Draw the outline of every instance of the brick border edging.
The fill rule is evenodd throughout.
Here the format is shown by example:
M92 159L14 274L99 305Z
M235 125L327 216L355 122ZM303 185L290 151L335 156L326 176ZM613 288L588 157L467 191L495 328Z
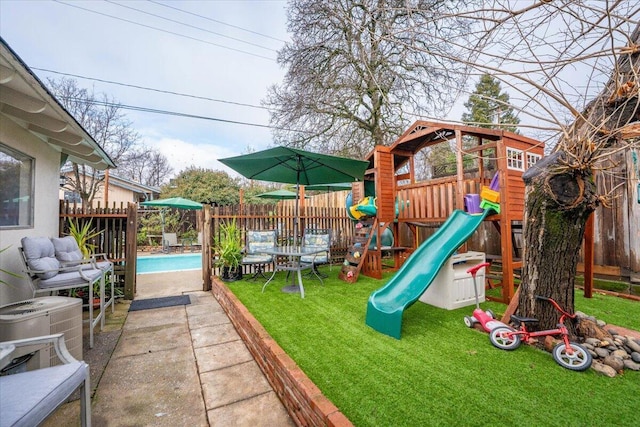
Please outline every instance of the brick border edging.
M214 275L211 279L212 288L211 292L227 314L235 328L294 422L299 426L314 426L347 427L353 425L330 400L325 397L319 389L273 339L234 294Z

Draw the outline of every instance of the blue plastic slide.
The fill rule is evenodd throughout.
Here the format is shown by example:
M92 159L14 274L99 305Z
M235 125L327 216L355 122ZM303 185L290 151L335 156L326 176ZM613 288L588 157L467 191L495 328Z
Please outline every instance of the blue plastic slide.
M366 324L374 329L397 339L401 337L402 318L404 310L415 302L431 284L445 262L474 232L491 210L487 209L481 214L469 214L461 210L454 211L444 224L427 240L420 245L416 250L404 263L394 276L381 288L373 292L369 297L366 315Z

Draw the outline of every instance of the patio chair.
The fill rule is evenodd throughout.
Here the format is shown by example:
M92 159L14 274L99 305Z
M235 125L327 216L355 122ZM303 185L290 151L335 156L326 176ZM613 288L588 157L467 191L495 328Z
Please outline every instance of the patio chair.
M202 240L203 242L202 232L198 232L197 237L197 239L195 243L192 241L191 242L189 246L190 246L190 251L193 252L195 251L193 250L201 250L202 248Z
M330 230L322 229L308 229L304 231L303 246L308 247L312 247L320 249L326 249L326 251L311 255L305 255L300 258L300 262L304 264L311 264L311 271L305 276L310 277L314 275L321 279L329 276L322 273L316 268L319 265L330 263L331 257L330 253L331 241L331 234Z
M106 275L110 274L110 280L114 281L114 267L113 262L109 261L105 253L93 254L88 258L84 258L83 254L73 236L67 236L60 238L51 238L53 244L55 253L55 257L59 260L62 267L73 267L81 264L83 269L96 267L104 272L106 281ZM109 289L111 294L108 300L105 300L106 295L101 296L104 301L104 307L100 306L102 311L111 306L113 314L115 312L114 301L115 292L113 282ZM102 315L101 324L101 329L104 328L105 319Z
M89 313L88 319L90 334L90 348L93 348L94 327L104 318L104 309L100 310L99 314L94 318L93 298L95 285L99 285L100 308L104 308L105 282L106 272L100 269L93 258L86 263L63 266L55 256L55 251L53 243L48 237L26 237L21 239L21 246L19 250L24 267L24 272L29 280L33 297L43 294L52 294L61 290L88 289L89 299L88 307Z
M183 252L184 250L184 246L182 243L178 243L177 234L175 233L165 233L163 239L166 252L171 252L171 250Z
M0 378L0 427L11 426L34 426L39 425L60 406L66 402L69 397L76 389L80 389L80 409L81 425L89 427L91 423L90 380L90 370L88 364L83 361L76 360L68 351L66 347L63 333L10 341L0 342L0 369L11 363L11 354L19 347L39 345L45 346L53 344L58 357L64 363L56 366L2 376Z
M249 230L246 237L247 241L246 252L242 260L242 265L252 265L256 266L256 270L253 275L249 280L257 280L259 276L265 278L263 266L275 263L274 255L266 254L262 250L273 248L276 246L276 234L275 230L265 231L255 231Z

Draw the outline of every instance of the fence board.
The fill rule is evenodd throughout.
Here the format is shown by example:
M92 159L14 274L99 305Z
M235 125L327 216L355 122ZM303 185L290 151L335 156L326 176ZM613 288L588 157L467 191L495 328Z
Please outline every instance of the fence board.
M128 209L114 206L105 208L89 206L84 208L68 201L60 201L59 218L59 232L61 237L69 234L69 220L76 221L81 228L89 222L93 230L100 231L99 235L88 241L95 246L94 253L104 253L113 263L116 273L117 286L135 290L135 262L128 267L133 268L134 274L126 275L126 257L132 250L135 255L136 228L128 228ZM127 235L132 240L127 247ZM131 209L135 209L136 205L130 204ZM134 297L132 293L127 298Z

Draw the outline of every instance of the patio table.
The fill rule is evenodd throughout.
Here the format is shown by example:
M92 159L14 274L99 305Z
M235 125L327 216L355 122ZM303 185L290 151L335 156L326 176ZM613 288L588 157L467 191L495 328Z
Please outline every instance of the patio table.
M298 284L295 283L295 273L292 277L291 284L282 288L282 291L286 293L300 293L302 298L304 298L304 289L302 279L301 271L305 269L312 269L312 264L308 263L300 263L301 256L310 255L326 251L326 248L293 246L281 246L263 250L263 252L274 256L276 260L274 271L271 276L263 286L262 291L264 292L265 287L270 283L278 271L285 271L297 273ZM286 257L287 261L278 263L278 257ZM322 283L322 278L315 273Z

